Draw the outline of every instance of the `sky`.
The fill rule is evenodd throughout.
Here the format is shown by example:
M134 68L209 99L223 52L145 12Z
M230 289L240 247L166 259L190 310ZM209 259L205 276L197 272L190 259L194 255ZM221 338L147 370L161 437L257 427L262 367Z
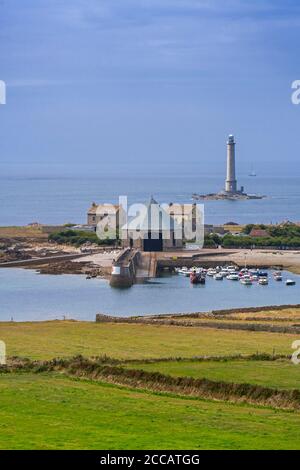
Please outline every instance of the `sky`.
M291 83L300 78L299 55L300 23L300 2L295 0L30 0L0 0L0 78L7 84L7 104L0 106L0 170L3 175L10 172L21 175L48 174L104 174L112 169L120 175L129 171L177 173L183 171L202 175L224 173L227 135L232 133L236 136L238 171L246 173L254 169L261 174L300 174L299 154L300 140L300 107L291 103Z

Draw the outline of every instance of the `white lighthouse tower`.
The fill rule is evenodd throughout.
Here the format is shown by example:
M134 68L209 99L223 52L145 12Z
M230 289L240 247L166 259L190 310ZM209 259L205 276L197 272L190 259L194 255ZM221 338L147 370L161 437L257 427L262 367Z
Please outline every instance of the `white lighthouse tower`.
M233 135L229 135L227 143L227 175L225 183L225 192L233 194L238 192L237 189L237 184L235 168L235 142L234 137Z

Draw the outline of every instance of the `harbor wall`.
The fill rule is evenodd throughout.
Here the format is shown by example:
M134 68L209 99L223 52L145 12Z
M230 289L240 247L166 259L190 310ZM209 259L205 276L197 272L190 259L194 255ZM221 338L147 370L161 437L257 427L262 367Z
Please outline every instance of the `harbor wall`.
M112 271L110 279L110 287L128 287L132 286L135 281L136 277L137 270L140 259L141 253L138 251L132 250L129 248L125 248L120 254L117 259L113 262Z

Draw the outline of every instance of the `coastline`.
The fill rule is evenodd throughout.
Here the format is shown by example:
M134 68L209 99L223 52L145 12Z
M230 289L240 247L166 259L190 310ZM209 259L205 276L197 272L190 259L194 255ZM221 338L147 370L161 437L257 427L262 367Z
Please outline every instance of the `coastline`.
M157 261L162 267L193 266L201 266L201 263L208 267L214 267L218 263L235 264L240 267L246 266L261 268L275 268L285 269L296 274L300 274L300 250L293 249L287 250L279 250L262 248L258 249L209 249L205 248L200 250L180 250L157 253ZM37 258L37 251L31 250L31 256L25 258L24 255L28 250L24 250L23 254L23 259L10 259L0 263L0 268L13 267L29 268L33 266L46 274L80 274L89 272L91 270L102 269L103 275L109 276L114 257L120 250L108 250L104 248L95 250L94 252L82 253L77 249L66 247L56 246L52 244L50 252L49 247L44 247L45 253L43 257Z
M138 323L149 324L164 324L164 320L170 320L169 325L176 325L176 322L171 320L178 320L212 319L214 318L219 319L234 315L238 316L241 314L261 314L264 312L271 312L279 315L277 319L273 316L266 319L269 320L278 321L282 321L280 314L285 311L296 311L299 315L299 317L293 318L300 322L300 304L282 304L280 305L275 305L252 307L246 307L212 310L205 312L194 311L194 312L150 314L144 315L133 315L129 317L117 316L109 315L101 313L96 314L96 320L81 320L69 318L63 319L54 319L22 321L0 321L0 325L42 324L51 324L56 323L60 324L77 323L89 324L102 323L119 323L134 324ZM254 321L256 316L246 317ZM199 324L195 324L192 326L202 326ZM182 321L180 324L184 326Z

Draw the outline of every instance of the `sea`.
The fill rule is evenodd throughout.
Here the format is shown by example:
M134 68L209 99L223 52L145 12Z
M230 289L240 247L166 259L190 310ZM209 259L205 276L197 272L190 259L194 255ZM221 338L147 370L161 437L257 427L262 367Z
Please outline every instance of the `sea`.
M130 172L126 175L96 175L92 174L71 176L56 175L52 176L0 176L0 226L23 225L35 222L45 224L86 223L86 213L92 202L103 203L117 203L119 196L128 196L128 203L143 202L148 201L151 195L160 203L189 203L193 193L205 194L220 191L224 185L224 177L212 175L185 174L179 170L171 175L151 175L145 174L133 176ZM261 176L251 177L247 175L240 175L239 184L244 186L246 193L264 195L265 199L257 200L227 201L204 201L205 224L221 224L229 222L244 223L276 223L287 220L296 222L300 221L300 176Z
M220 309L288 304L298 304L300 300L300 276L283 270L283 282L276 282L270 272L268 285L264 286L255 283L250 286L243 285L239 282L225 279L221 282L207 276L206 285L191 285L189 278L178 275L164 275L143 284L136 284L126 289L111 288L108 281L104 279L88 279L83 275L53 275L39 274L33 270L17 268L1 268L0 273L0 321L38 321L60 319L73 319L87 321L94 321L97 313L123 317L152 314L203 312ZM285 284L286 279L293 279L297 284L289 287Z
M207 311L212 309L298 303L300 298L300 276L284 273L284 278L293 277L296 281L296 286L289 288L272 280L268 286L253 285L249 287L225 280L221 282L209 280L205 286L191 287L189 279L176 276L167 276L123 290L111 289L107 281L99 279L87 280L82 275L40 275L33 270L5 268L0 270L0 321L22 321L72 318L83 320L94 320L96 313L101 313L124 316L178 312ZM105 203L117 203L119 196L127 196L129 204L148 201L151 195L160 203L189 203L193 193L207 193L218 192L224 185L224 175L204 175L198 171L188 172L183 166L173 169L172 175L168 172L152 174L148 170L136 175L133 171L121 172L117 170L111 174L89 171L70 176L64 173L55 174L45 171L37 175L22 172L18 174L0 174L0 226L17 226L36 222L45 224L86 223L86 213L92 202ZM237 223L277 223L285 220L300 221L300 176L256 176L240 175L239 184L244 186L247 193L265 195L265 199L234 201L204 201L205 224Z

